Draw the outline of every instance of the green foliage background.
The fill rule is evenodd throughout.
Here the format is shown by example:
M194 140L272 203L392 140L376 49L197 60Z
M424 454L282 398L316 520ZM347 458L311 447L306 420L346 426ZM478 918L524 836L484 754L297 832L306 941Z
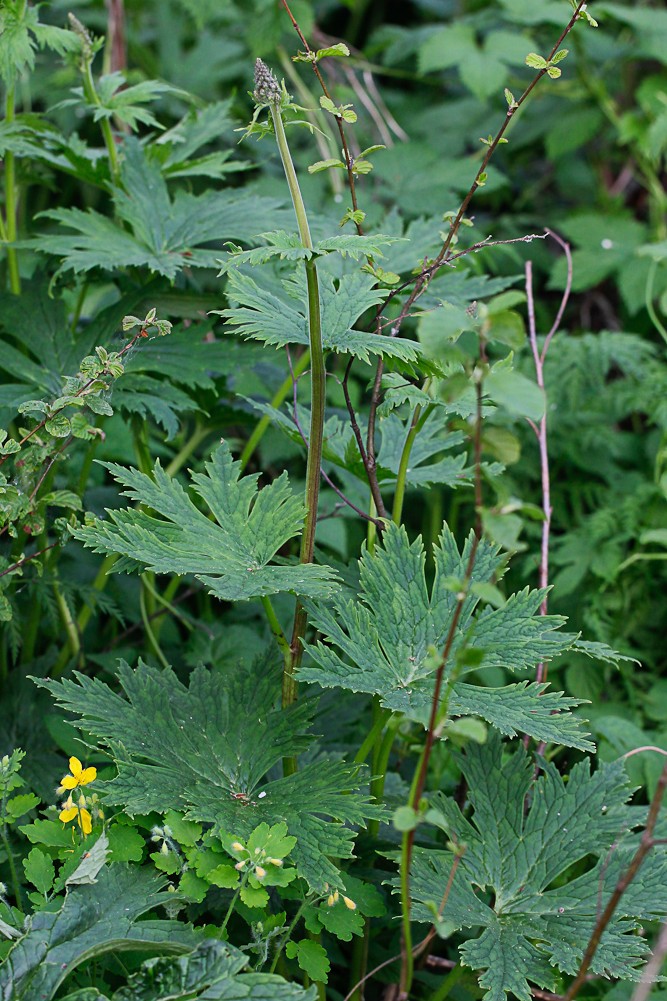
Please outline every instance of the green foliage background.
M157 1001L162 998L374 999L399 976L406 837L416 830L410 892L414 935L436 928L431 950L452 972L424 963L412 982L414 999L530 999L535 986L565 995L601 910L636 849L667 750L664 623L667 576L667 14L658 3L593 3L564 43L569 50L516 113L466 214L455 252L493 240L433 275L397 337L390 336L405 297L386 298L436 256L492 137L572 14L568 0L296 1L290 8L313 49L346 40L351 57L322 59L322 72L345 118L365 236L356 234L336 124L287 17L277 0L56 0L40 5L1 0L0 22L2 201L0 327L0 867L0 998ZM605 933L581 998L630 999L638 969L666 913L664 845L656 847ZM299 563L306 447L312 438L309 385L309 289L303 262L315 260L319 274L327 403L315 563ZM256 56L284 78L302 126L286 129L313 232L313 252L301 245L273 134L258 121L246 137ZM380 536L359 513L375 516L344 393L365 437L377 358L385 362L376 432L378 486L395 520ZM90 836L59 822L57 786L71 754L98 768ZM531 261L539 336L549 331L568 280L567 258L545 228L572 246L572 292L547 356L541 392L527 337L526 261ZM438 664L458 602L462 613L452 643L423 805L407 808L424 745ZM546 404L551 482L549 616L540 615L541 468L534 432ZM298 702L280 709L281 659L288 661L295 595L309 614ZM484 399L477 457L475 385L482 365ZM477 514L485 528L471 575L466 574ZM363 972L395 957L364 989L354 987ZM372 318L382 303L387 324L378 336Z

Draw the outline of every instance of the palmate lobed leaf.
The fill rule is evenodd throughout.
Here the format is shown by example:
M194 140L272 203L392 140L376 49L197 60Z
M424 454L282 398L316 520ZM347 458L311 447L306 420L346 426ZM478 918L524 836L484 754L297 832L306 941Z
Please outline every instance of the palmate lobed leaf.
M480 983L486 988L485 1001L505 1001L507 995L528 1001L532 998L529 982L555 991L557 985L556 970L575 974L600 911L632 856L632 844L622 836L640 821L627 802L632 791L622 761L603 765L591 776L589 759L576 764L565 781L552 764L542 762L544 771L533 784L533 764L522 747L503 760L503 747L497 738L483 746L471 745L465 755L456 755L467 782L473 814L469 821L453 800L435 792L426 819L441 828L454 843L464 846L442 916L444 934L455 928L483 927L482 934L461 945L461 962L481 972ZM599 975L638 979L637 967L648 949L637 933L641 921L657 919L667 908L667 861L664 854L653 853L645 862L603 937L591 970ZM420 848L415 852L411 884L414 920L431 922L451 877L454 853ZM590 855L598 861L581 875L567 881L566 871ZM493 908L481 898L491 891Z
M457 600L450 581L464 578L473 536L469 537L461 554L447 525L434 551L435 579L429 596L424 572L425 556L421 538L410 544L405 529L389 524L373 556L365 551L360 562L360 594L354 601L339 593L331 603L307 602L312 622L324 637L317 644L304 644L313 661L300 667L300 680L377 695L385 707L425 723L432 700L434 674L438 663L428 649L443 650ZM457 654L465 648L480 652L473 669L495 666L515 670L527 669L568 649L576 637L559 631L563 617L538 615L544 591L525 589L509 598L503 607L478 609L478 598L470 592L465 599L446 671L444 692L451 696L449 711L453 716L474 713L509 735L519 732L585 749L591 748L581 722L569 710L580 702L555 693L544 694L544 686L521 684L500 689L484 689L460 682L456 667ZM485 582L502 574L502 559L497 548L483 540L479 543L471 583Z
M165 804L187 813L188 818L212 824L214 829L245 841L260 823L285 823L290 834L298 839L290 857L312 888L322 891L325 883L343 888L335 860L352 856L354 833L350 825L365 825L366 818L379 816L379 812L359 790L365 776L358 766L320 756L303 766L296 774L267 781L266 775L283 757L299 754L314 740L307 732L316 704L306 699L283 710L279 707L280 677L269 658L262 658L251 670L223 673L208 671L200 665L191 675L187 689L171 670L158 670L141 663L134 672L121 661L118 675L124 694L118 694L102 682L77 674L75 681L37 681L54 694L59 704L80 717L78 725L112 750L119 776L107 786L110 802L122 804L129 813L165 812Z
M306 506L291 492L286 473L258 492L258 474L240 478L240 464L232 460L228 446L223 443L205 466L206 472L191 474L192 489L208 507L215 520L209 518L198 509L180 484L165 473L158 461L153 470L153 479L137 470L113 464L105 464L124 489L123 493L138 503L151 508L154 514L135 509L111 510L107 520L97 519L76 531L75 536L95 552L116 553L128 558L122 569L141 567L159 573L193 574L217 597L232 601L266 596L285 591L313 597L330 595L335 587L336 575L329 567L313 565L269 565L281 548L302 529Z
M131 136L124 139L121 172L122 186L114 187L112 194L118 215L128 226L124 229L98 212L67 208L48 210L41 214L60 223L68 232L45 233L22 243L26 246L64 258L56 274L71 270L78 274L98 267L106 270L145 267L172 280L186 267L214 267L220 252L201 248L202 244L234 239L252 242L254 234L266 226L267 221L282 222L286 215L279 202L248 190L208 191L198 196L180 189L171 197L159 165L148 160L139 142Z
M344 275L337 281L322 268L319 273L322 336L324 350L352 354L369 364L371 354L413 361L421 354L417 342L372 333L355 329L354 325L364 312L382 302L387 293L376 287L373 277L359 271ZM278 347L288 344L309 345L308 322L308 301L305 280L301 270L282 283L286 295L280 295L259 285L248 275L233 269L228 274L227 296L237 305L215 312L227 319L243 337L254 339Z
M360 236L355 234L347 234L326 238L315 243L312 249L304 246L303 242L298 234L282 230L261 233L266 245L244 251L232 245L226 258L218 261L221 268L219 275L227 274L244 265L257 266L265 263L274 258L293 261L308 260L315 256L323 256L333 253L356 260L373 257L381 258L384 256L380 248L388 244L401 242L401 238L381 234Z

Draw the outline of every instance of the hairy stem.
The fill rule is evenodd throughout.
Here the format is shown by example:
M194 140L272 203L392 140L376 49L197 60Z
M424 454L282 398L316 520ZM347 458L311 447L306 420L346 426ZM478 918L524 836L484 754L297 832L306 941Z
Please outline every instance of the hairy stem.
M118 182L120 175L120 170L117 149L110 122L107 117L101 117L100 122L100 127L108 156L111 176L114 183ZM84 93L89 103L101 108L101 102L95 86L91 68L92 56L83 59L81 65Z
M486 172L489 163L501 142L515 114L528 98L547 71L546 65L535 76L520 96L509 106L502 124L491 142L470 186L460 205L441 248L434 261L424 268L417 278L413 289L401 309L399 316L391 322L390 334L394 337L398 335L403 322L410 313L413 305L423 292L431 278L448 262L452 259L451 248L462 224L465 214L476 191L484 182L483 176ZM375 464L374 447L374 438L376 414L381 395L381 383L384 367L382 357L378 362L371 397L367 441L368 463L372 470ZM547 63L551 60L575 25L582 10L586 5L586 0L579 0L571 18L546 58ZM379 325L381 315L395 296L399 294L404 285L393 291L378 309L375 319Z

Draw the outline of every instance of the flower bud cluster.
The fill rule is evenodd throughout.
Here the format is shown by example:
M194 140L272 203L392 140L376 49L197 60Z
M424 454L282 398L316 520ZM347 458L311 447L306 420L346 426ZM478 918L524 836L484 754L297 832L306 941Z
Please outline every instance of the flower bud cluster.
M247 856L235 863L236 870L240 872L248 871L252 870L252 874L257 879L261 881L267 874L267 870L264 865L271 865L281 868L283 865L283 860L269 856L265 850L258 847L255 848L253 855L240 841L234 841L230 847L234 853Z
M327 901L326 902L328 907L332 907L336 905L341 898L347 908L352 911L356 910L357 906L353 900L347 896L339 893L338 889L334 889L327 897ZM325 883L325 889L329 889L328 883Z
M253 98L257 104L280 103L282 96L282 91L277 79L270 69L262 60L258 58L255 64L255 73L254 77L255 87L253 94Z

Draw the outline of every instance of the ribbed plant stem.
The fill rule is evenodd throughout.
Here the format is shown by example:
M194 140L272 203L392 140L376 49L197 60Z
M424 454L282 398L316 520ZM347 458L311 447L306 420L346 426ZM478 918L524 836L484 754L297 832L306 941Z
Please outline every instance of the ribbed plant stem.
M320 302L316 260L312 257L305 262L308 304L308 319L311 372L311 418L306 477L306 516L301 540L300 561L304 565L313 561L320 479L325 411L325 370L322 340ZM304 247L312 251L313 247L305 207L287 142L280 110L275 102L270 107L277 142L295 212L300 237ZM297 688L295 673L302 656L301 640L307 626L307 614L301 603L297 600L289 652L285 659L282 693L282 706L290 705L296 700ZM286 763L287 772L294 767L294 763Z
M7 149L4 158L5 193L5 205L6 219L5 234L7 242L7 257L9 284L10 290L17 295L21 293L21 286L17 252L11 244L15 242L17 237L17 200L15 162L15 154ZM7 90L5 105L5 119L8 125L15 120L15 87L13 83Z

